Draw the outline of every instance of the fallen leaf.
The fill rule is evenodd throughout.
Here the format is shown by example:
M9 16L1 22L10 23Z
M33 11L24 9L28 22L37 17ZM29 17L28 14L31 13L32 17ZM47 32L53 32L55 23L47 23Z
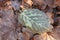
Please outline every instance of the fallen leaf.
M49 31L51 31L52 27L53 29L52 25L50 25L49 21L50 21L49 17L43 12L38 10L39 9L27 9L29 10L25 9L22 13L21 11L21 14L20 14L18 19L20 23L24 25L29 29L30 29L35 33L40 33L38 34L43 33Z

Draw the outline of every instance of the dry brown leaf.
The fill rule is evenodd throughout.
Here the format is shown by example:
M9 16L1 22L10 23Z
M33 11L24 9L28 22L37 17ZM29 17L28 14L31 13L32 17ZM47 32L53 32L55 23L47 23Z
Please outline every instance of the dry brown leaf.
M5 3L8 1L11 1L9 0L0 0L0 7L3 7L1 8L5 7Z
M50 35L49 35L46 33L45 33L41 35L43 40L57 40L55 38Z
M56 27L50 34L51 35L57 40L60 40L60 25Z
M44 10L46 8L46 4L45 4L44 0L33 0L33 4L35 8L36 5L38 9L40 9Z
M60 6L60 0L55 0L55 5Z
M31 0L27 0L26 3L28 3L31 7L33 3Z
M22 1L22 5L24 8L28 8L32 7L33 2L31 1L33 0L24 0Z
M53 24L54 23L53 16L54 18L54 14L50 12L46 12L46 13L50 19L50 23Z
M34 40L43 40L41 36L42 35L35 35L33 39Z

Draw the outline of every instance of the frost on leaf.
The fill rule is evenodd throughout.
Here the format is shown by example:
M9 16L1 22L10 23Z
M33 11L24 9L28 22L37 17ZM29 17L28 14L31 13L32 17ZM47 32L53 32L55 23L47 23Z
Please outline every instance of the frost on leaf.
M38 10L39 9L26 9L22 12L21 13L18 18L20 23L24 25L29 29L33 31L35 33L39 33L40 34L46 32L51 31L52 27L53 29L52 24L51 26L49 20L50 22L50 20L48 16L43 12Z

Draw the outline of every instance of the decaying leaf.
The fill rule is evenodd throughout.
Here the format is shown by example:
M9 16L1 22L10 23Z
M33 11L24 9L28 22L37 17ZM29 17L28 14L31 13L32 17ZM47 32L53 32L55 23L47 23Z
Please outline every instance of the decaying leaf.
M55 4L58 6L60 6L60 0L55 0Z
M28 28L30 29L35 33L39 33L40 34L46 32L51 31L52 27L53 29L52 24L51 26L49 20L50 22L50 20L48 16L43 12L38 10L39 9L26 9L22 12L20 13L22 14L20 14L18 19L20 23L24 25Z
M46 13L49 17L50 19L50 23L53 24L54 22L53 18L54 16L53 17L54 14L50 12L46 12Z
M9 9L1 9L0 12L1 16L0 17L0 39L3 40L15 40L14 35L14 31L13 30L15 29L16 25L15 14L14 16L13 10L9 10L11 9L7 10Z
M41 35L43 40L56 40L53 36L49 35L46 33L45 33Z
M11 1L11 5L14 9L15 10L19 10L20 8L20 3L16 1Z
M55 0L44 0L47 5L52 8L55 8L57 6L54 4Z
M40 9L44 10L45 9L47 5L45 4L44 0L32 0L33 2L34 7L32 8L34 8L36 5L38 9Z
M22 2L22 6L25 8L31 8L33 3L32 0L23 0Z

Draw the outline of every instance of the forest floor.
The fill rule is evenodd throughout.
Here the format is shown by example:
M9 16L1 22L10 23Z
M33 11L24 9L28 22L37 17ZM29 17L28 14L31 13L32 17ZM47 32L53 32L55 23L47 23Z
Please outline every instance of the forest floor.
M60 0L0 0L0 40L28 40L32 37L30 36L34 34L30 31L31 30L24 28L26 27L21 28L22 26L22 25L18 23L18 14L20 9L24 10L22 9L27 8L25 9L33 8L38 9L46 13L46 15L48 15L51 20L50 21L53 27L53 28L52 32L47 32L40 35L36 35L31 39L34 40L60 40ZM22 29L22 33L21 31Z

